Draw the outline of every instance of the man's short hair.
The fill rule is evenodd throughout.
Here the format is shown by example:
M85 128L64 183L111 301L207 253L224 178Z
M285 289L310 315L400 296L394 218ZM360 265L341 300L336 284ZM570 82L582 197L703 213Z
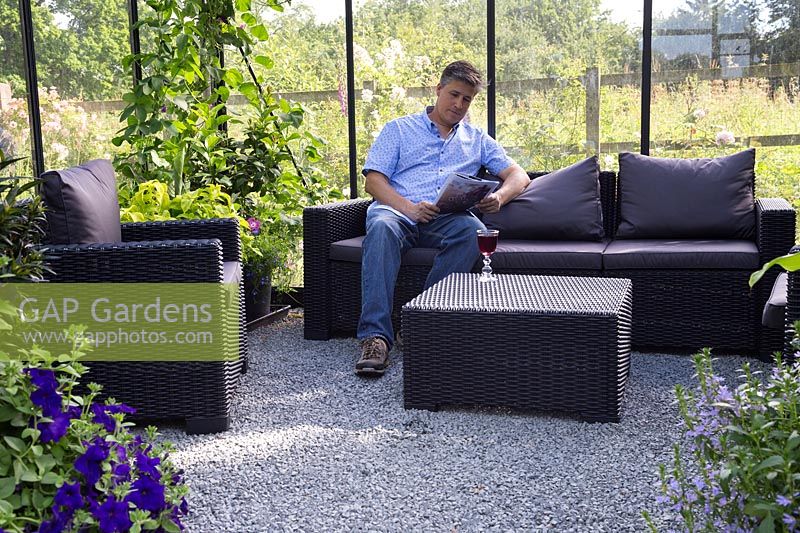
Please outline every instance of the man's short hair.
M473 87L478 91L482 90L483 86L483 77L480 71L470 63L466 61L460 60L451 63L447 65L442 73L439 84L443 86L453 81L460 81Z

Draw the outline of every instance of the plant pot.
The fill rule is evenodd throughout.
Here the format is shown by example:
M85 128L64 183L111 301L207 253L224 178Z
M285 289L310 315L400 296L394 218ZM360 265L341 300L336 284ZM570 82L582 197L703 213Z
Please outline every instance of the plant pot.
M244 280L245 302L246 322L251 322L260 318L270 313L271 299L271 281L268 279L265 280L261 279L256 280L251 276L245 275Z

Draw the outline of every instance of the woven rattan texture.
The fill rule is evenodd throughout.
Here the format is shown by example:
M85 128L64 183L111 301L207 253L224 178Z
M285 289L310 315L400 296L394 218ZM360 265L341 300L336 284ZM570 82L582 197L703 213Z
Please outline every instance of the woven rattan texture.
M187 428L194 432L216 431L226 428L229 423L231 402L240 375L247 363L247 339L244 327L244 294L240 284L238 307L227 307L232 312L223 318L223 330L228 335L223 342L230 361L214 362L89 362L90 379L104 386L102 397L112 397L137 409L136 419L179 419L187 422ZM48 245L48 263L55 273L49 281L59 283L86 283L221 282L223 249L221 239L208 239L77 245ZM231 227L227 221L208 225L213 228ZM235 238L237 250L239 237L238 229Z
M624 270L605 272L614 276L631 279L633 283L633 344L637 349L646 350L695 351L706 346L725 352L755 352L757 347L757 333L756 322L760 323L760 310L756 312L748 283L750 271L692 270Z
M434 409L446 405L474 404L570 412L592 421L619 421L630 364L631 299L629 281L619 279L530 277L530 284L524 280L525 276L510 276L499 282L497 293L488 296L489 306L475 305L475 282L457 273L458 279L446 279L403 307L404 371L404 399L406 408ZM548 296L519 296L508 288L526 292L541 291ZM578 306L573 314L567 309L573 302Z
M796 220L794 211L789 203L782 199L758 199L757 204L757 243L759 247L759 258L761 264L786 253L786 243L794 242ZM764 359L769 359L774 352L782 350L785 336L783 332L769 328L758 327L761 333L760 354ZM753 289L756 300L755 304L757 310L763 308L770 295L772 287L780 271L779 269L770 269ZM757 320L761 321L759 313Z
M788 280L787 305L785 319L785 335L783 352L786 360L795 360L795 353L791 345L794 334L794 328L793 324L797 321L800 321L800 272L796 271L789 273Z
M406 305L409 309L501 313L505 312L547 314L591 315L613 313L617 312L627 294L631 282L620 279L577 277L562 277L496 274L496 282L482 283L476 274L456 273L433 285Z
M241 247L239 235L239 224L237 218L222 219L153 221L138 223L122 223L122 241L152 241L202 239L218 239L222 242L223 252L223 261L241 261Z
M303 213L304 237L304 336L309 339L325 340L331 337L333 314L331 307L334 301L342 296L359 298L354 308L360 313L360 290L353 296L348 295L338 289L339 283L349 281L334 277L329 259L330 246L333 242L365 234L366 211L370 200L353 200L349 201L305 208Z

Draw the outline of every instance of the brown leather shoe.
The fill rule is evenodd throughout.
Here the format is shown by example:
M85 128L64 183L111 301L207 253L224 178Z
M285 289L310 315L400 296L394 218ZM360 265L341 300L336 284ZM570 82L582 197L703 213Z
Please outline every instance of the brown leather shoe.
M356 364L355 370L356 374L367 376L382 376L388 364L388 345L381 337L372 337L363 340L361 343L362 353L361 357Z

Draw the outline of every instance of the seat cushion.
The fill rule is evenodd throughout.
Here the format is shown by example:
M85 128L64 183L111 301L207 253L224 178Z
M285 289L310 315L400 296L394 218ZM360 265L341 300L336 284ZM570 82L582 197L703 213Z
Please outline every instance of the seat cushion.
M113 168L108 160L97 159L83 164L79 166L57 171L49 171L42 174L42 197L47 208L46 215L48 226L48 242L55 244L77 244L121 242L120 211L117 194L117 187Z
M239 284L242 279L242 270L241 263L237 261L224 261L223 264L223 282L226 283Z
M754 194L753 190L755 150L749 149L726 157L689 159L656 158L632 153L620 153L619 187L620 221L615 238L638 239L754 239L755 225Z
M781 272L778 276L772 288L770 296L765 305L762 316L762 324L768 327L783 330L785 325L785 313L787 304L788 276L787 272Z
M634 240L615 240L608 245L603 253L603 268L608 270L629 269L743 269L754 270L759 267L759 256L757 247L752 241L742 240L675 240L653 239L638 239Z
M331 260L361 263L362 251L362 246L365 236L360 236L354 238L338 241L331 244L330 251L330 256ZM416 247L405 253L402 259L402 265L419 266L432 266L434 260L439 250L431 248L422 248Z
M602 266L602 254L607 245L607 241L581 241L531 240L501 239L498 244L497 250L492 256L492 266L497 269L556 269L579 270L600 270Z
M596 157L591 157L567 167L534 179L519 196L502 207L498 213L483 215L483 221L489 229L499 229L501 239L558 240L599 241L604 237L601 206L599 192L599 165Z

